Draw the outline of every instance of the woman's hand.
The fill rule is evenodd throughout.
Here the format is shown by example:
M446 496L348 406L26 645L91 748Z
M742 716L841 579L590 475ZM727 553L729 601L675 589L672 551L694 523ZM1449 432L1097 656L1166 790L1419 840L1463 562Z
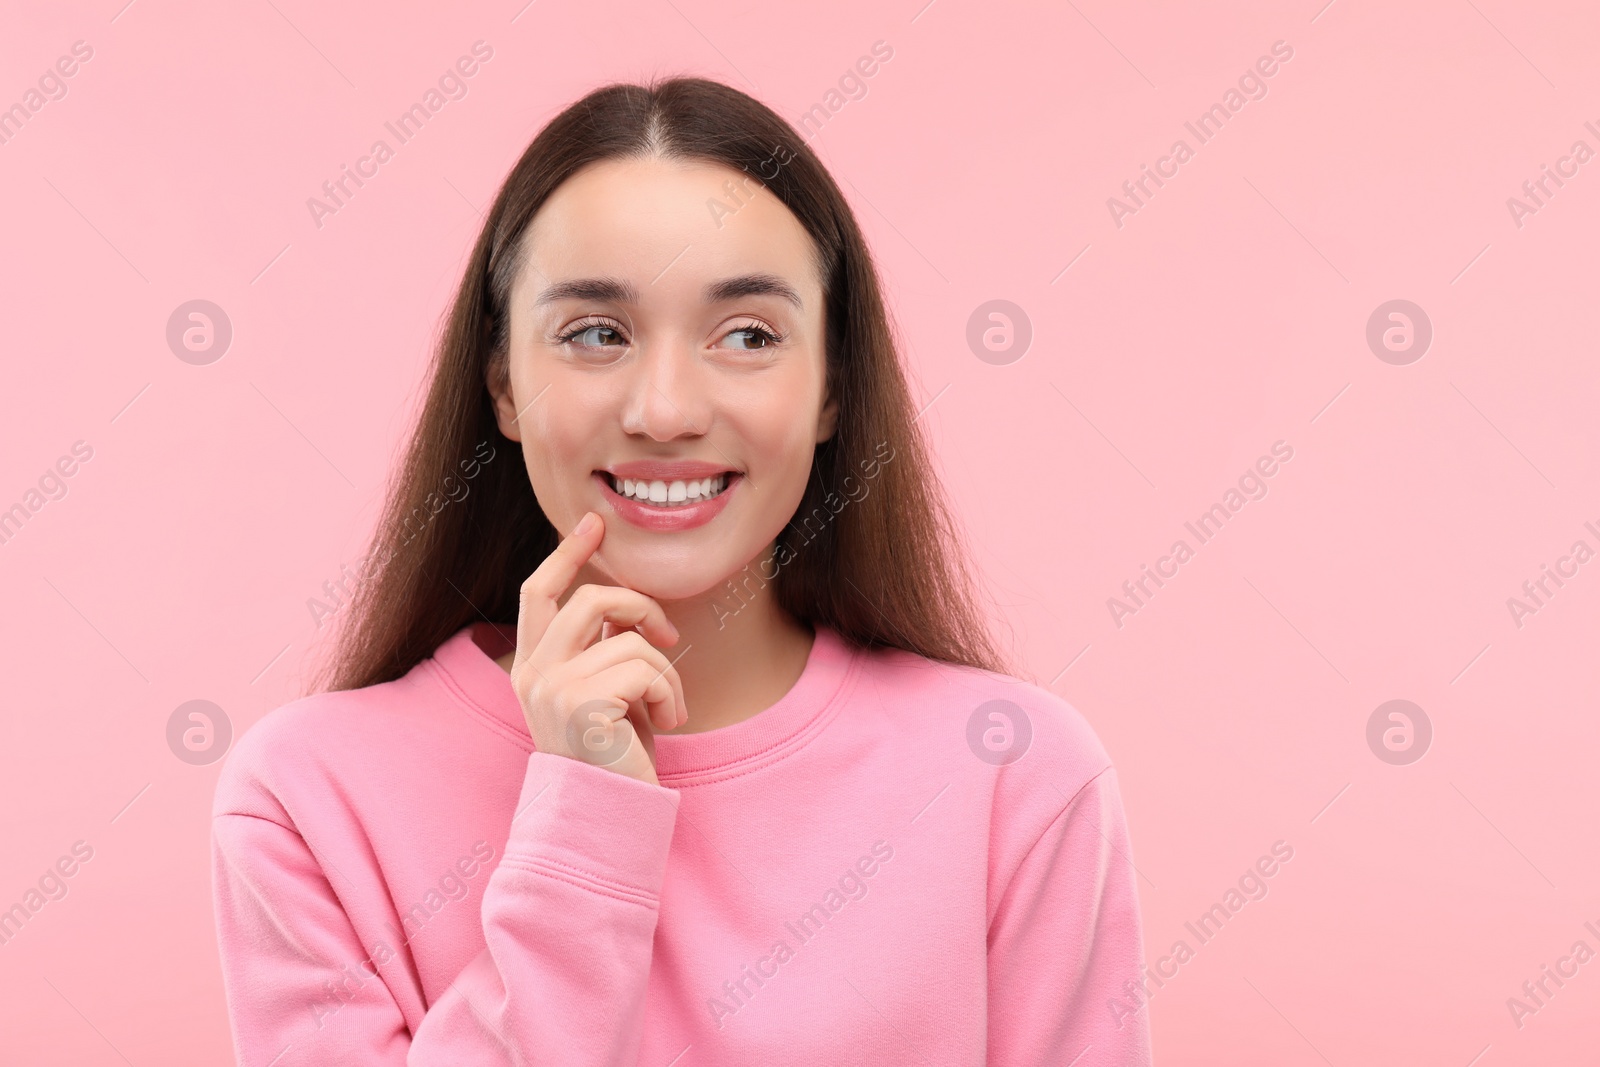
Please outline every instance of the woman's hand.
M585 761L652 784L659 784L654 767L653 729L670 730L688 721L680 679L666 655L654 645L676 645L680 636L656 600L628 588L588 584L578 587L563 607L558 602L604 537L604 521L591 511L521 586L517 645L510 676L537 750Z

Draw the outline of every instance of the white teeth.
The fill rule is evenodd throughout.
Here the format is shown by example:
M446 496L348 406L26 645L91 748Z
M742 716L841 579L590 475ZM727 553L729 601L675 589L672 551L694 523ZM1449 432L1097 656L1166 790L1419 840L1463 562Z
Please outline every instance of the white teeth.
M665 508L683 506L716 496L727 486L727 474L691 481L677 480L670 483L662 480L649 481L611 478L611 484L619 494Z

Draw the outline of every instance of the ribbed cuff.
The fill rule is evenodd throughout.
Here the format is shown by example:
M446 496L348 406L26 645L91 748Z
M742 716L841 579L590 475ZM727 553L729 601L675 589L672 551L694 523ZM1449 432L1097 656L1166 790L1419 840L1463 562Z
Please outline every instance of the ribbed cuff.
M531 754L503 857L513 865L564 871L568 876L593 883L596 888L627 890L658 899L675 825L680 796L676 791L568 757L537 751Z

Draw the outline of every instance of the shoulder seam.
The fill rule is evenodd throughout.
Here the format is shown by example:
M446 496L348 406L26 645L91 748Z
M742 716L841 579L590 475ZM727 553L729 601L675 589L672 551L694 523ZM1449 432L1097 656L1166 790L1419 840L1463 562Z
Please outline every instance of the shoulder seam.
M296 828L284 824L268 817L251 813L232 811L214 812L212 817L213 821L230 816L257 820L267 822L299 837L303 837Z
M1043 828L1024 853L1019 868L1025 862L1042 839L1061 818L1073 809L1078 798L1088 788L1108 772L1114 770L1114 764L1108 762L1103 768L1090 775Z
M1009 892L1013 881L1020 870L1024 867L1039 844L1055 825L1074 808L1077 800L1083 792L1107 773L1115 768L1114 763L1109 763L1088 777L1048 822L1044 826L1022 855L997 897L997 901L1003 901ZM992 928L992 920L988 927Z

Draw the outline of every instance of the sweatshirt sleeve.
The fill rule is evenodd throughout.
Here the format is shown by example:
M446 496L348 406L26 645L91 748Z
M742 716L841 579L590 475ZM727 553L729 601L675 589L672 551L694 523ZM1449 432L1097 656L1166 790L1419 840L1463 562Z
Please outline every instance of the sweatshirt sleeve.
M276 821L248 814L218 813L213 828L214 898L226 991L238 1061L243 1064L421 1067L475 1065L634 1067L642 1035L641 1025L661 886L677 812L677 792L562 756L532 752L506 845L481 899L485 946L428 1009L412 1033L389 983L418 981L395 962L386 967L364 949L344 904L301 833Z
M1071 1063L1076 1067L1146 1067L1151 1063L1148 1013L1134 995L1142 976L1143 947L1137 892L1125 816L1113 767L1107 767L1083 786L1037 840L1010 879L991 922L988 936L989 1016L988 1064L994 1067Z

